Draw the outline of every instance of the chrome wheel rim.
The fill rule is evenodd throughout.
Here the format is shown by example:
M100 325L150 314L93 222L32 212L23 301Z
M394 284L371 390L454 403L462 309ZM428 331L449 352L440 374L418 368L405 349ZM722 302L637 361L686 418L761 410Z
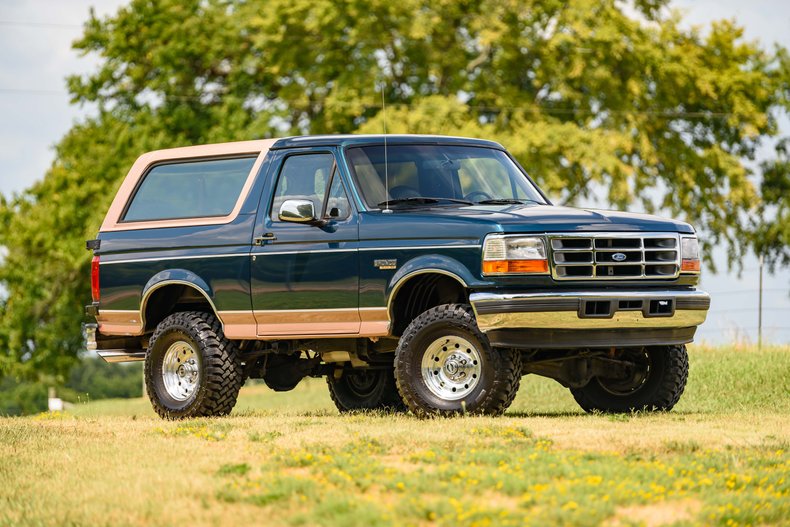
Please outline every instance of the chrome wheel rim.
M482 372L482 364L481 355L477 347L468 340L458 336L451 335L437 339L428 346L422 358L421 371L424 382L430 392L441 399L454 401L462 399L472 392L480 380Z
M193 346L185 341L177 341L168 348L163 356L162 371L163 384L168 395L176 401L184 401L190 398L197 389L200 378L200 371L197 353Z

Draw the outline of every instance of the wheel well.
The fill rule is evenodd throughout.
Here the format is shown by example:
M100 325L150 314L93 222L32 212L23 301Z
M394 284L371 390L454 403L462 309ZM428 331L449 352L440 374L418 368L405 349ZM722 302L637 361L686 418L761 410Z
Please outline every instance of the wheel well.
M425 273L411 278L397 290L393 299L391 309L393 335L400 336L411 321L426 310L439 305L451 303L468 303L468 293L464 285L457 279L447 275L436 273Z
M204 294L195 287L183 284L169 284L156 289L147 299L144 310L145 332L153 331L159 323L172 313L183 311L202 311L214 313L213 307Z

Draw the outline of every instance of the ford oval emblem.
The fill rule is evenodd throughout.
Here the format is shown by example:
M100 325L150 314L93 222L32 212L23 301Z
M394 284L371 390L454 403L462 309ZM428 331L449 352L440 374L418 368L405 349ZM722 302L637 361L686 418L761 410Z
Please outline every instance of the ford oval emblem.
M621 262L625 260L627 256L623 253L618 252L611 255L612 259L617 262Z

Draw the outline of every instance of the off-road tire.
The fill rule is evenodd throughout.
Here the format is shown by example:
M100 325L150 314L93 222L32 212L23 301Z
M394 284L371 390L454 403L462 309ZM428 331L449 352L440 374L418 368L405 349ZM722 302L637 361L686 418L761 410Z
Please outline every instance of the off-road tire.
M486 335L479 330L471 306L464 304L444 304L428 310L415 318L408 326L401 337L395 354L395 378L400 395L410 411L419 416L441 415L446 416L464 413L482 415L500 415L509 407L518 391L521 377L521 356L517 351L493 349ZM422 373L422 361L430 345L446 336L463 338L475 346L481 360L480 378L476 385L462 399L451 400L437 396L427 384Z
M392 368L387 369L355 370L345 370L338 379L334 374L327 375L327 382L331 398L338 410L342 413L367 410L379 410L393 412L406 412L406 407L397 389ZM369 385L365 386L365 382L358 382L358 376L371 376Z
M157 327L149 343L145 363L145 382L149 398L156 413L164 419L176 419L226 415L233 409L240 389L244 381L242 367L234 344L224 337L219 320L212 314L200 312L179 312L166 317ZM170 345L179 341L187 342L194 347L198 365L198 377L196 389L185 401L179 401L170 396L164 384L162 372L164 355Z
M639 387L627 394L615 394L605 388L606 381L594 378L584 387L571 390L572 395L580 406L587 412L626 413L637 411L669 411L676 405L684 390L687 383L689 364L685 345L643 348L649 359L650 366L647 376Z

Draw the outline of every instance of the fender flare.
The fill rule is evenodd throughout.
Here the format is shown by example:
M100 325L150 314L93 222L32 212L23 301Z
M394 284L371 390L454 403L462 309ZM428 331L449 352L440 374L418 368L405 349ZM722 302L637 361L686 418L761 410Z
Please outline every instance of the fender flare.
M149 279L143 289L140 304L140 318L142 327L144 332L146 325L145 314L148 301L152 294L160 288L170 285L183 285L191 288L199 292L204 297L211 307L214 314L224 327L213 300L213 291L206 281L199 276L192 272L184 269L169 269L158 273Z
M465 289L469 289L471 284L477 281L467 267L457 260L447 256L433 254L418 256L406 262L392 277L388 283L385 292L387 300L387 311L388 319L392 322L393 318L392 307L393 301L401 287L407 283L411 278L424 274L441 274L454 279Z

